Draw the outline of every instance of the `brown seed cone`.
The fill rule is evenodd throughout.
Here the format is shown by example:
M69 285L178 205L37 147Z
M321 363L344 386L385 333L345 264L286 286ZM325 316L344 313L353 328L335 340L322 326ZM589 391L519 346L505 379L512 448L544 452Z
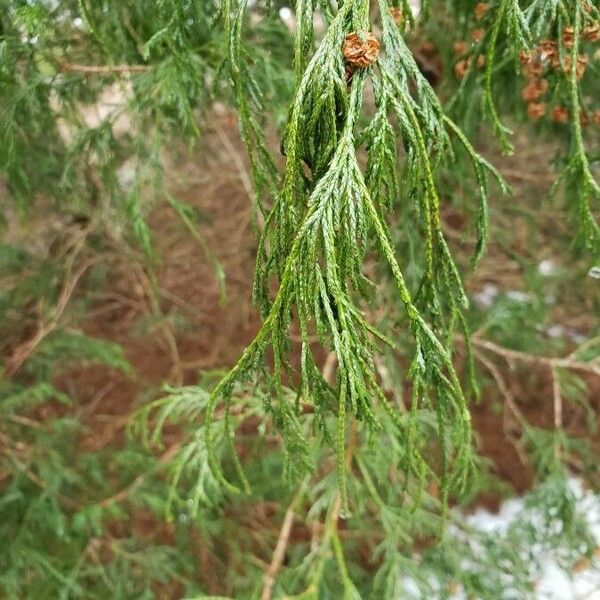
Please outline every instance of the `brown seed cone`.
M470 66L470 59L462 59L455 64L454 71L455 75L458 80L462 80L465 76Z
M581 80L585 73L589 60L588 56L584 54L578 56L575 70L577 80ZM571 73L572 63L572 57L568 55L564 57L562 65L561 66L557 56L552 65L554 69L562 68L563 72L567 74Z
M438 52L437 48L433 42L426 40L419 44L419 49L422 54L430 58L436 55Z
M591 42L595 42L600 41L600 22L595 22L585 27L583 31L583 36L585 40Z
M596 125L600 125L600 109L598 109L594 111L591 116L591 121Z
M548 84L547 80L543 79L532 79L528 84L522 91L522 98L527 102L531 102L537 100L545 94L548 89Z
M530 79L538 78L542 75L545 69L544 63L542 61L543 55L539 48L534 51L530 51L522 50L519 54L519 59L523 68L524 74Z
M531 62L524 66L524 73L528 79L535 79L540 77L544 73L545 69L544 65L539 59L535 58Z
M558 54L551 56L550 61L551 59L551 66L553 70L560 70L562 67L559 56ZM569 65L571 64L570 61L570 57L566 57L569 61Z
M489 8L488 4L483 2L478 2L474 10L476 19L478 20L482 19L484 15L485 15Z
M365 68L373 64L377 59L379 53L380 43L371 32L363 32L362 34L352 33L346 35L343 46L343 55L350 66L357 68Z
M471 37L474 42L478 42L482 40L485 35L486 31L482 28L474 29L471 33Z
M572 58L570 55L566 55L568 56L565 56L561 65L557 58L556 64L559 65L555 68L562 68L563 72L567 73L568 75L571 71L572 63ZM554 63L553 66L554 68Z
M528 106L528 114L531 119L537 120L544 116L546 112L546 108L544 103L530 103Z
M520 63L524 66L528 64L532 59L533 58L533 54L529 51L523 50L521 50L519 54L519 59Z
M566 26L563 30L563 35L562 37L565 48L572 48L574 41L574 28L571 26Z
M577 59L576 72L577 79L580 80L583 78L589 59L587 55L583 54L584 55L579 55Z
M456 56L460 57L466 54L468 49L468 44L464 41L456 41L453 46L454 52Z
M537 45L537 50L542 60L551 59L558 54L557 45L554 40L544 40Z
M397 25L401 25L403 23L404 19L402 8L397 7L393 7L391 8L390 9L390 13L392 17L392 18Z
M551 118L554 122L563 124L568 122L569 116L568 109L563 106L553 106L551 113Z

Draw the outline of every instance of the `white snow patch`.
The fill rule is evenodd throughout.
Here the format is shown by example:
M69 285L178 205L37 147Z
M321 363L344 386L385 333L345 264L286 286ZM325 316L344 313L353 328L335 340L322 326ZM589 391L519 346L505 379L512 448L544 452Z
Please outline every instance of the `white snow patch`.
M550 259L545 259L540 262L538 266L538 272L543 276L548 277L553 275L556 271L556 266L554 262Z
M543 552L542 546L538 547L535 544L528 548L522 560L528 560L529 556L533 555L540 559L541 570L538 575L533 598L537 600L600 600L600 569L596 560L580 570L566 571L550 556L539 555ZM469 526L483 534L497 534L501 537L526 509L525 501L522 497L504 501L497 513L493 513L481 508L469 515L463 517ZM577 501L577 512L586 518L591 533L600 544L600 498L592 491L585 488L581 479L572 477L569 481L569 486ZM409 577L403 577L401 581L407 598L422 599L422 595L414 580ZM543 526L544 520L541 514L537 515L529 507L527 514L527 522L537 528ZM464 590L459 588L448 596L452 600L468 600ZM504 598L519 598L519 592L506 587ZM468 558L464 560L464 567L467 571L472 566ZM433 589L440 589L437 582L430 582ZM557 533L562 529L562 523L557 520ZM476 539L472 538L470 543L477 545ZM586 548L583 544L580 552L585 553ZM509 585L510 577L507 573L506 581ZM486 550L481 546L481 553Z
M571 574L566 572L557 565L552 558L542 560L542 571L536 587L535 596L536 600L600 600L600 569L592 567ZM485 533L504 533L525 507L524 499L517 498L505 501L496 515L480 508L472 514L466 517L466 521L475 528ZM577 500L578 512L586 517L590 530L596 539L600 542L600 498L591 491L584 489L583 482L577 478L571 478L568 483ZM454 600L465 597L459 594L454 595ZM557 521L557 528L563 524Z
M417 18L419 15L421 11L421 0L410 0L409 3L411 9L414 17Z
M473 296L476 303L484 308L490 307L496 299L499 293L498 286L488 283L486 283L481 291L476 292Z
M286 23L291 20L293 16L292 11L289 7L282 7L279 11L280 18Z
M525 303L531 301L531 296L524 292L517 290L511 290L506 293L506 297L511 300L517 303Z

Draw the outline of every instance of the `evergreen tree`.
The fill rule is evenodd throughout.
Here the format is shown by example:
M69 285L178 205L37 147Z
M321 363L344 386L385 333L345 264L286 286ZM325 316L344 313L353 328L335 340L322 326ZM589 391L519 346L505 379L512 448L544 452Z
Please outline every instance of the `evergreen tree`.
M560 210L572 241L559 247L573 265L562 286L596 278L600 253L598 159L600 9L589 0L423 0L416 16L406 0L297 0L292 8L272 0L46 1L0 0L0 217L6 236L0 248L0 327L2 416L0 420L0 531L7 542L0 552L0 589L6 598L213 597L215 593L237 598L374 598L451 597L456 584L473 598L530 598L541 557L523 557L541 548L556 555L565 568L594 553L596 544L569 486L568 472L574 469L595 482L593 439L574 438L563 421L567 400L582 404L593 426L596 409L585 386L600 376L598 323L570 353L540 352L537 325L545 320L543 285L528 271L529 284L538 301L524 306L501 302L488 311L471 308L463 280L484 258L492 225L487 202L518 203L487 153L513 151L511 126L528 129L537 144L557 143L552 201ZM180 364L161 393L151 390L130 421L130 435L121 447L81 454L79 406L56 378L74 363L100 363L127 374L134 371L118 344L85 335L73 326L85 319L90 294L106 285L116 260L124 258L141 272L150 308L178 367L176 337L160 302L159 256L147 217L165 200L201 247L225 298L227 291L222 267L198 230L194 208L169 192L173 150L180 141L202 148L218 104L236 111L251 173L253 222L257 243L253 297L262 322L254 338L226 373L203 373L198 382L185 387ZM479 387L488 374L517 425L520 450L533 465L539 482L517 523L497 538L474 532L450 505L471 502L477 494L500 485L477 450L471 408L487 401ZM548 426L532 422L514 400L504 365L542 370L551 382ZM175 532L173 540L114 535L115 524L150 509ZM470 215L470 260L460 244L451 244L442 213L450 205ZM257 503L275 502L278 517L257 537L239 515ZM199 536L210 557L205 567L220 575L198 577L193 563ZM175 426L180 440L159 457L154 452ZM597 288L585 301L591 316L599 312ZM309 534L292 536L296 516ZM39 219L48 238L35 246ZM481 143L488 130L494 142Z

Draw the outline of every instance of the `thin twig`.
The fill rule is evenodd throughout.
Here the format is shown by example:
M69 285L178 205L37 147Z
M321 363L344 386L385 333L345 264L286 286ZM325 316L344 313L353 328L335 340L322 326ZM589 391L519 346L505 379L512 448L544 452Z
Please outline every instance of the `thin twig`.
M330 515L328 525L326 530L327 532L324 543L331 543L341 576L344 589L344 597L345 599L348 586L351 584L346 565L340 540L338 528L339 520L342 509L342 496L338 488L334 501ZM357 443L358 434L357 433L356 421L354 421L351 430L349 444L347 448L345 457L346 469L350 471Z
M553 367L551 370L552 379L553 397L554 419L554 425L557 430L562 428L563 415L562 398L558 376L556 371Z
M497 385L498 388L507 405L519 423L524 428L528 426L527 420L515 402L513 396L508 387L502 375L496 366L489 360L479 352L475 352L475 356L480 363L485 367L492 376Z
M23 473L26 477L41 489L47 491L48 487L45 481L37 475L26 465L22 462L9 446L12 445L12 440L3 434L1 436L4 447L1 454L4 454L9 458L19 471ZM58 492L57 496L60 502L67 508L72 509L77 507L77 503L70 497ZM10 472L5 473L8 476L14 476L14 473ZM4 474L1 475L0 480L4 478Z
M254 198L252 182L248 173L248 171L241 157L239 152L236 151L229 138L217 121L217 125L215 126L215 130L222 144L237 170L239 178L241 182L245 192L252 203ZM264 227L264 217L261 223L261 231Z
M487 340L472 336L471 340L473 345L487 350L501 356L506 359L531 364L543 364L553 369L557 368L561 368L586 372L600 377L600 366L576 360L569 356L562 358L556 358L540 356L505 348Z
M153 67L149 65L128 65L124 64L118 65L85 65L67 62L62 62L58 64L62 72L73 72L91 74L117 74L141 72L146 72L152 69Z
M600 345L600 336L596 336L587 340L580 345L570 354L569 354L568 358L575 358L576 355L581 353L596 345Z
M561 390L557 372L555 368L550 368L550 370L552 381L553 401L554 419L555 432L557 433L562 429L563 413L563 407ZM554 455L558 461L561 457L561 450L560 443L557 442L559 438L555 437L554 448Z
M31 355L43 339L57 327L61 317L80 279L87 270L94 264L100 261L102 256L96 256L88 259L81 265L72 278L65 283L59 297L58 301L46 323L40 323L33 337L28 340L18 347L13 354L7 361L7 366L5 372L5 377L11 377L23 364Z
M505 401L505 405L513 415L523 430L527 428L529 424L527 420L520 409L517 405L511 392L498 368L488 359L480 353L475 350L474 355L477 359L488 371L492 376L501 394ZM512 443L523 465L528 465L527 457L517 439L513 439L513 436L504 430L508 440Z
M298 491L293 498L286 512L271 562L268 567L265 574L261 600L270 600L277 575L283 563L294 519L296 507L304 494L305 489L308 482L308 476L302 483Z
M322 369L322 375L324 380L329 384L331 384L333 380L333 376L335 372L335 368L337 364L337 356L335 352L330 351L327 356L324 365Z
M159 326L163 334L164 339L171 355L172 367L169 378L174 385L178 386L182 385L183 379L183 371L177 341L173 330L164 314L160 305L159 292L159 287L152 274L147 274L143 266L139 264L132 264L132 272L138 279L143 288L146 292L146 296L151 313L160 317Z
M137 477L127 486L113 495L98 502L98 506L104 508L113 504L122 502L141 486L149 473L143 473ZM158 460L158 464L167 464L181 447L181 442L179 442L174 444L163 453Z

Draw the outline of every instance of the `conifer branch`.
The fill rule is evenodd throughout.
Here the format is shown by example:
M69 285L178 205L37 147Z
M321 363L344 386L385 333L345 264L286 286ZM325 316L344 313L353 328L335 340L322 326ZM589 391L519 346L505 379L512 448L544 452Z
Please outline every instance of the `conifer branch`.
M457 127L445 116L435 95L419 71L392 18L387 0L379 0L384 42L389 51L372 66L352 72L348 87L343 79L344 69L341 47L349 22L368 29L368 13L361 2L348 0L340 6L312 57L307 56L312 24L311 12L302 0L297 5L297 35L295 51L297 85L282 145L286 161L281 188L276 194L261 237L253 292L265 321L234 367L212 391L207 408L204 433L211 466L226 489L236 491L237 487L226 480L212 452L211 430L217 404L223 400L227 422L233 388L252 376L267 347L272 348L274 388L280 396L281 378L290 369L287 359L292 308L296 307L301 343L300 392L305 402L313 403L320 422L333 410L337 421L335 445L342 507L347 510L344 458L348 416L366 421L370 428L377 426L371 404L376 398L390 416L393 412L379 385L373 363L374 338L386 339L360 315L354 294L361 288L362 262L370 238L389 268L416 346L410 373L417 391L437 397L440 436L458 428L463 443L456 445L456 461L447 461L457 473L444 481L465 481L470 468L470 414L447 348L419 311L398 264L383 217L381 187L391 192L397 187L394 162L397 132L387 117L390 109L397 118L400 134L411 149L411 175L424 174L419 204L426 244L424 274L418 305L430 310L444 296L452 321L468 304L458 271L441 230L440 202L426 138L435 132L440 147L448 147L447 127L457 136L471 158L480 183L479 255L483 249L487 226L487 190L485 177L488 172L501 181L494 169L477 154ZM309 331L315 326L322 344L336 352L338 366L336 386L328 386L317 369L309 341ZM361 134L359 122L365 81L371 76L375 87L376 117ZM227 30L236 42L230 49L230 64L238 78L240 69L236 53L241 39L231 16L225 16ZM366 142L369 146L366 174L362 172L357 159L357 146ZM232 444L230 448L242 487L248 488ZM277 276L278 288L273 300L269 296L271 276ZM415 101L408 88L410 79L417 83L418 97ZM389 162L389 168L378 165L375 152ZM456 415L452 425L446 425L447 413ZM434 327L445 328L444 321L436 317Z

